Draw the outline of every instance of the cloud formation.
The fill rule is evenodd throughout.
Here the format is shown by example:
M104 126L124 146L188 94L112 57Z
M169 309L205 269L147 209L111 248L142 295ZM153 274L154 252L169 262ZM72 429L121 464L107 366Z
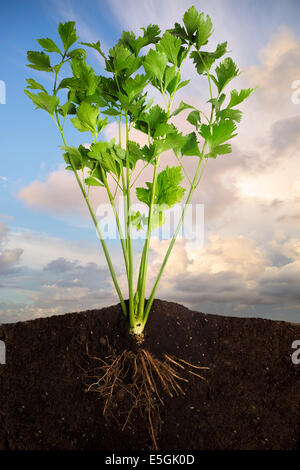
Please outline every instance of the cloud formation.
M157 294L160 297L181 302L195 309L219 314L252 315L299 322L300 241L299 237L300 213L299 141L300 109L291 100L291 83L300 77L300 42L287 27L282 27L260 54L260 62L248 68L240 79L243 87L260 86L245 105L245 117L241 123L239 136L234 142L232 155L221 157L209 163L193 200L205 204L205 246L191 246L184 238L177 241ZM22 262L34 270L32 283L24 279L24 287L30 303L21 302L17 307L10 303L2 303L2 319L15 319L18 311L25 318L101 306L116 300L102 254L96 264L94 257L94 246L87 248L75 243L67 245L64 241L40 234L23 232L7 234L6 228L0 227L0 237L6 244L2 256L3 269L10 269L16 266L23 249ZM48 212L58 217L75 211L79 218L88 216L72 174L60 169L51 173L45 181L35 181L20 191L19 196L28 206ZM151 263L149 270L150 287L158 271L169 242L153 238L152 243ZM149 10L148 22L158 22L160 16L166 19L166 27L172 19L164 10L169 2L161 4L153 0L143 8L144 15ZM141 24L141 9L137 13L132 9L136 2L130 1L121 20L134 28ZM188 173L192 175L196 159L187 156L184 160ZM162 157L163 165L176 163L169 152ZM105 200L102 190L99 195L93 194L93 205ZM122 287L127 288L124 272L121 267L118 273ZM107 138L115 137L116 129L114 124L107 129ZM183 96L184 100L195 103L200 100L197 95ZM120 266L120 251L116 252L113 245L114 262ZM189 131L182 113L178 121L185 131ZM175 2L172 14L185 7ZM152 175L150 168L139 184ZM111 1L111 9L116 10L119 2Z
M22 254L23 250L19 248L9 249L5 248L7 237L8 230L7 225L0 221L0 277L16 271L19 262Z

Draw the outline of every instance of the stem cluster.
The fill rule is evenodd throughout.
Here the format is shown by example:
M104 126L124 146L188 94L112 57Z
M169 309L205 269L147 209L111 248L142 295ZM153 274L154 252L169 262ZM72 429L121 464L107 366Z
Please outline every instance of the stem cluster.
M77 39L75 22L60 23L58 29L63 48L57 45L52 39L46 38L38 40L44 52L28 51L29 68L55 73L52 94L33 79L29 79L25 92L37 107L48 112L58 129L62 139L67 169L73 172L97 231L110 273L131 333L141 336L149 316L158 286L185 218L187 208L200 182L208 159L231 153L231 147L228 141L235 136L236 122L240 121L242 112L234 108L250 95L254 89L237 91L232 89L228 105L222 108L226 96L224 90L228 83L240 73L236 65L229 56L217 66L213 75L211 68L215 61L226 53L227 43L219 44L213 52L202 51L212 32L212 21L192 7L183 16L183 26L177 23L160 37L160 28L154 24L143 29L143 35L138 37L129 32L123 32L119 41L109 52L108 56L102 51L100 43L80 43L97 51L104 60L106 70L110 76L98 76L86 62L86 50L81 48L71 49ZM128 304L124 299L106 242L89 198L90 186L99 186L105 189L113 211L120 240L128 283ZM186 190L179 185L185 176L188 186L187 193L180 218L147 301L146 296L151 235L153 230L164 223L164 211L181 201ZM182 101L177 109L172 110L176 92L190 82L181 80L181 70L187 58L193 59L198 74L208 79L209 101L211 108L210 117L193 106ZM65 124L67 115L73 115L71 122L79 132L90 132L92 139L91 149L70 147L65 136ZM148 215L132 212L132 189L143 170L149 165L153 166L152 182L146 182L147 188L136 188L137 198L148 206ZM170 119L186 109L191 109L187 120L196 130L184 137ZM133 239L133 227L145 230L145 239L139 266L134 266ZM117 120L119 137L117 145L114 139L107 143L99 138L99 134L109 124L108 116ZM160 170L162 155L172 149L180 166ZM158 105L152 106L152 100L146 101L148 85L153 87L161 93L164 109ZM189 177L183 163L183 156L196 157L197 162L193 178ZM147 135L148 144L143 147L130 139L130 133L133 128ZM124 198L124 228L121 223L115 201L119 190ZM73 77L58 80L60 71L65 63L70 63ZM53 67L46 52L57 53L60 57L59 62ZM156 46L144 56L140 56L140 49L151 44ZM62 105L57 93L63 90L67 91L67 101ZM121 139L121 125L125 126L126 143L123 150ZM136 174L134 170L138 160L142 160L142 169ZM133 281L136 268L138 273L136 286ZM145 74L137 74L142 65ZM214 97L213 84L218 89ZM203 143L197 141L200 136Z

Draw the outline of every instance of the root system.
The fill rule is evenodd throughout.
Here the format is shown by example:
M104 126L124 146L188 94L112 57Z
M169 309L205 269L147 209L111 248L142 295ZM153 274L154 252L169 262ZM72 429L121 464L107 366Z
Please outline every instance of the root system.
M103 412L104 416L113 416L116 420L116 408L118 412L118 416L125 415L123 422L118 421L124 429L130 420L134 410L138 410L141 416L146 419L147 425L154 449L158 449L157 440L157 435L161 424L160 407L164 405L164 399L185 395L184 383L189 382L189 376L193 375L202 380L207 380L198 372L209 368L196 366L182 359L177 358L164 354L164 360L157 359L147 350L139 346L136 351L126 350L118 354L109 347L109 355L104 359L88 356L100 364L87 375L92 382L88 387L86 391L99 393L99 398L104 399L104 405Z

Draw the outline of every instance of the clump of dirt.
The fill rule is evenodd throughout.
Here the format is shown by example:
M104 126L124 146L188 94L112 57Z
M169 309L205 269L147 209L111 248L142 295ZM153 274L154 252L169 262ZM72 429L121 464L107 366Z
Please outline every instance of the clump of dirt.
M138 361L154 359L160 363L173 367L167 356L181 365L187 364L210 369L199 372L205 381L187 371L181 386L184 393L162 394L163 384L156 380L159 387L152 397L152 405L159 408L159 414L152 414L152 424L158 449L178 450L225 449L300 449L300 366L291 363L292 342L300 338L300 326L290 323L251 318L238 318L204 314L191 311L179 304L156 300L146 328L144 341L139 351ZM32 450L36 449L137 450L154 448L154 441L147 425L147 413L142 414L139 406L133 407L128 420L128 411L133 402L128 401L128 394L117 388L118 399L107 402L109 389L100 393L87 392L88 388L95 391L106 383L99 379L112 363L113 358L122 357L122 366L135 363L127 360L134 349L119 304L105 309L56 316L0 326L0 339L6 343L7 363L0 366L0 449ZM97 367L105 368L93 380L91 371L96 371ZM109 413L102 414L109 402Z

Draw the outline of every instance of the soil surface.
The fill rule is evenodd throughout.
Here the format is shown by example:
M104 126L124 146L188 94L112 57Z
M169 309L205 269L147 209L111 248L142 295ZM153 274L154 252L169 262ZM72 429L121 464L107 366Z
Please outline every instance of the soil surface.
M165 353L197 365L210 367L208 371L201 371L207 382L191 374L183 385L186 395L182 397L166 398L160 412L162 422L157 437L158 449L177 450L225 449L242 450L300 449L300 366L291 362L292 342L300 339L300 325L283 322L252 318L236 318L193 312L178 304L156 300L146 328L143 347L162 360ZM132 346L119 304L108 308L39 319L0 326L0 340L5 341L7 354L6 365L0 365L0 449L27 450L50 450L54 449L73 450L117 450L152 449L152 443L145 421L138 412L132 414L131 420L122 431L118 418L122 417L122 402L116 405L115 418L106 419L103 415L103 400L94 392L86 392L88 380L85 372L98 364L86 355L86 345L90 355L105 358L112 347L119 353Z

